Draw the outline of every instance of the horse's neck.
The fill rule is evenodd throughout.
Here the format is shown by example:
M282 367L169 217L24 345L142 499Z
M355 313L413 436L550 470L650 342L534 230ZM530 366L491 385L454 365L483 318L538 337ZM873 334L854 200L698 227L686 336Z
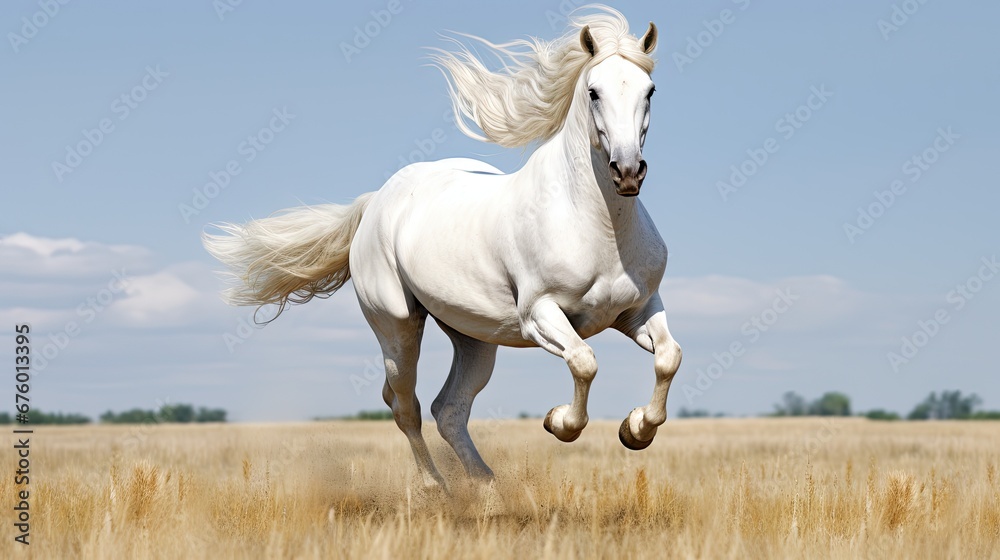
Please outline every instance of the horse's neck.
M522 171L531 174L535 183L531 196L546 199L547 204L553 202L566 204L583 219L578 225L583 226L591 225L613 229L616 234L623 234L635 227L639 212L636 198L617 196L614 184L607 167L607 155L602 151L591 146L586 132L567 126L537 150Z

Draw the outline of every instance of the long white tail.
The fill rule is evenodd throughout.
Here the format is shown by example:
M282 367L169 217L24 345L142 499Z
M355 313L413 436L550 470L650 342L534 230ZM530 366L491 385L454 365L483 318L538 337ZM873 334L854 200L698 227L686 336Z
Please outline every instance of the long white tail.
M287 209L270 217L243 224L221 224L217 226L224 234L220 235L203 234L203 242L206 250L230 269L228 275L236 285L224 291L223 298L232 305L253 305L278 304L280 313L288 303L304 303L317 296L324 297L333 294L350 278L349 261L350 246L364 212L373 193L365 193L348 205L328 204Z

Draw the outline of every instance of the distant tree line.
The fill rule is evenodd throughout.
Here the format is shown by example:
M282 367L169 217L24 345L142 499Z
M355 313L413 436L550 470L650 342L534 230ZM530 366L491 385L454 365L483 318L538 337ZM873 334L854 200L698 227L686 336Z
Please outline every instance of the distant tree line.
M375 421L386 420L393 420L393 414L391 410L385 409L381 409L379 410L362 410L353 415L346 416L326 417L317 417L313 419L316 421L345 420Z
M850 399L847 395L837 392L828 392L812 402L808 402L805 398L794 392L790 391L784 394L781 403L775 405L775 410L772 416L851 416L851 406Z
M707 410L703 409L699 409L691 410L685 407L681 407L678 411L676 415L679 418L709 418L714 417L719 418L727 416L723 413L711 413Z
M99 417L101 423L120 424L161 423L183 423L226 422L228 412L223 409L213 409L202 407L195 409L192 405L184 404L164 405L157 411L135 408L127 411L116 413L109 410ZM28 414L30 425L69 425L88 424L92 422L91 418L82 414L72 413L46 413L36 409L31 409ZM0 424L13 424L17 419L8 412L0 412Z
M906 419L913 420L944 419L988 419L995 420L1000 419L1000 411L992 411L978 410L982 400L975 394L963 396L959 390L955 391L943 391L939 396L933 392L910 412Z
M136 408L119 413L115 413L109 410L100 416L101 423L120 424L153 423L189 423L226 422L227 412L223 409L211 409L204 407L200 407L196 410L192 405L184 404L164 405L157 411Z
M982 400L975 394L963 395L960 390L942 391L940 395L934 392L916 406L905 418L911 420L1000 420L1000 411L979 410ZM850 399L847 395L837 392L829 392L810 402L800 395L791 391L784 394L781 403L775 405L775 410L770 416L852 416ZM873 420L899 420L903 418L897 413L881 409L874 409L858 414Z
M91 423L92 419L84 415L75 413L65 414L60 412L56 413L46 413L39 410L31 410L28 415L31 425L63 425L86 424ZM0 412L0 424L11 424L15 422L15 417L6 412Z

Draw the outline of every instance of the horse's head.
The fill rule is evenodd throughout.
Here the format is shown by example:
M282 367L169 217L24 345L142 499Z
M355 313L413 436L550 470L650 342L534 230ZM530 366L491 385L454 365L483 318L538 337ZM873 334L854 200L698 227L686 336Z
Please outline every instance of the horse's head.
M647 72L623 56L614 54L595 64L583 78L588 91L594 136L592 140L595 146L607 154L610 175L615 184L617 194L624 196L637 196L648 167L641 154L649 122L650 102L655 88ZM644 52L649 55L655 47L657 38L657 27L651 22L648 30L639 42ZM581 45L593 56L598 56L596 45L588 27L584 27L580 34Z

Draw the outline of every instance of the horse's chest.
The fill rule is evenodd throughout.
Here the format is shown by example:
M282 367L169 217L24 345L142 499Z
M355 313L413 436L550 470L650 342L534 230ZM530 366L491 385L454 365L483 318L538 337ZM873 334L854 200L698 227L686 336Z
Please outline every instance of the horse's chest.
M587 292L573 302L568 302L563 308L568 317L581 336L586 337L591 336L611 326L623 312L644 304L655 290L655 286L645 279L632 277L625 273L599 278Z
M596 235L588 237L584 231L577 235L568 235L547 246L549 250L530 269L541 273L531 282L541 289L534 293L555 299L578 333L585 338L611 327L624 312L643 307L658 288L666 263L666 249L653 227L630 232L618 232L615 239L607 239ZM520 292L527 296L534 291Z

